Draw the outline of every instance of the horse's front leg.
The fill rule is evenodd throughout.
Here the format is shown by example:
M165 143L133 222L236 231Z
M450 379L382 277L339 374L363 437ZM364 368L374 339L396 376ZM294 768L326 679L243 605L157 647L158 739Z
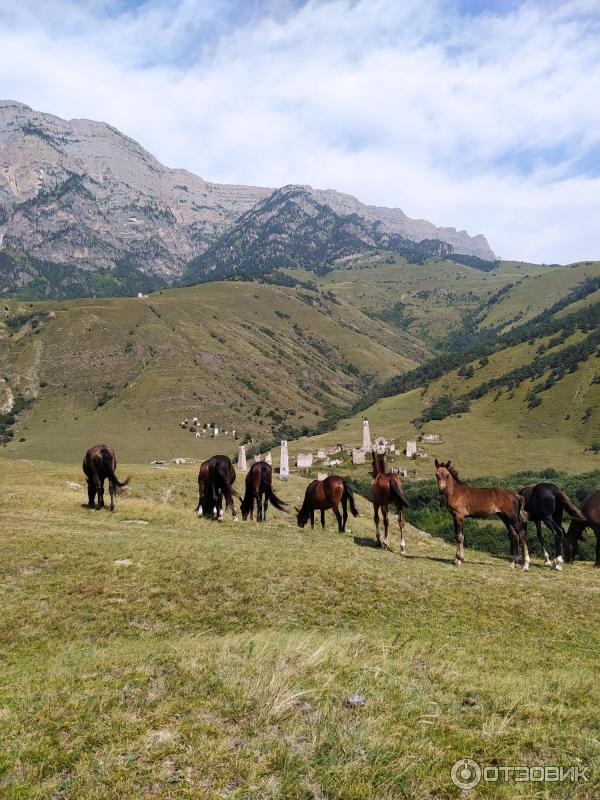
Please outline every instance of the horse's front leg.
M314 529L314 509L311 509L310 513L311 529L315 530Z
M325 527L325 511L326 510L322 509L320 511L320 516L322 529L326 528Z
M456 552L454 562L454 566L460 567L464 560L464 517L455 516L453 518L455 534Z

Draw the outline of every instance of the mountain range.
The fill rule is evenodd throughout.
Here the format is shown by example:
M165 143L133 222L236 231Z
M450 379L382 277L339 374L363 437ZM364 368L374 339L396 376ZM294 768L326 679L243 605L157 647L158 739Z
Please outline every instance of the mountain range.
M362 253L388 251L418 261L430 256L448 256L488 270L496 258L483 235L469 236L466 232L407 217L401 210L365 205L352 196L334 191L294 185L277 189L212 183L187 171L166 167L135 141L106 123L84 120L64 120L14 101L0 101L0 295L38 298L128 294L166 286L228 277L236 273L258 275L282 267L298 267L323 274L337 261Z

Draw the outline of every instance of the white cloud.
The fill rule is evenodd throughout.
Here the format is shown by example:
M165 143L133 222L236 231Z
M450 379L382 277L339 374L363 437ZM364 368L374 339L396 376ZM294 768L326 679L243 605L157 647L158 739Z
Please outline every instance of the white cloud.
M600 14L596 0L552 4L525 3L510 13L460 16L449 2L373 0L272 4L223 4L186 0L177 5L157 0L119 13L110 2L83 4L49 3L42 12L23 1L0 13L0 94L65 117L83 116L105 120L137 139L166 164L188 168L211 180L276 186L293 181L348 191L366 202L402 207L407 214L485 234L501 256L551 262L600 257L600 236L596 221L600 199L600 60L597 48Z

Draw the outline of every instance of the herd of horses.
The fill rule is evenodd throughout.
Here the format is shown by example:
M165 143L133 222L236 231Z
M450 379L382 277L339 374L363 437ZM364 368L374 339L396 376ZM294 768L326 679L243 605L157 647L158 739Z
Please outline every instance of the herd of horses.
M523 487L517 492L504 487L475 488L463 482L451 462L439 462L436 458L435 465L440 504L453 518L456 546L454 564L459 567L464 560L464 521L466 517L485 518L497 516L507 528L512 566L522 561L524 571L529 571L530 559L527 537L528 522L534 522L546 564L561 571L563 562L573 562L586 528L591 528L596 538L595 566L600 568L600 490L591 494L580 508L556 485L545 482ZM400 553L405 554L405 511L408 507L399 475L387 471L384 454L373 451L371 497L374 509L376 545L389 550L389 507L395 507L400 531ZM349 509L353 516L358 516L352 488L345 478L333 474L322 480L314 480L307 486L302 507L295 508L297 525L303 528L309 520L314 529L316 511L320 512L321 525L325 528L325 511L332 510L340 533L345 533ZM196 515L224 520L223 502L237 522L234 498L241 498L233 487L237 475L230 458L224 455L214 455L201 464L198 476L198 499ZM108 479L111 512L117 490L125 487L130 479L120 482L116 476L117 461L114 450L106 445L97 445L86 452L82 468L87 479L89 508L104 508L104 482ZM256 505L256 522L265 522L269 504L281 511L287 511L289 506L274 493L272 486L272 466L263 460L252 464L245 478L245 490L240 506L243 520L253 519ZM550 559L543 534L542 523L554 536L554 560ZM562 525L565 511L572 519L567 533ZM381 540L380 513L383 519L384 533Z

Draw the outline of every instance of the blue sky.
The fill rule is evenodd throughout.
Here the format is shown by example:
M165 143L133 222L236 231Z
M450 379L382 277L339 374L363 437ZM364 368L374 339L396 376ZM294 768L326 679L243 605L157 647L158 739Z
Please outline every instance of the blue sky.
M401 207L408 215L486 235L499 256L562 263L600 256L600 102L600 0L526 2L459 0L315 0L303 3L283 0L238 2L91 0L87 2L4 0L0 5L0 95L67 118L82 117L104 120L138 140L164 163L189 169L209 180L276 186L292 182L343 190L369 203Z

